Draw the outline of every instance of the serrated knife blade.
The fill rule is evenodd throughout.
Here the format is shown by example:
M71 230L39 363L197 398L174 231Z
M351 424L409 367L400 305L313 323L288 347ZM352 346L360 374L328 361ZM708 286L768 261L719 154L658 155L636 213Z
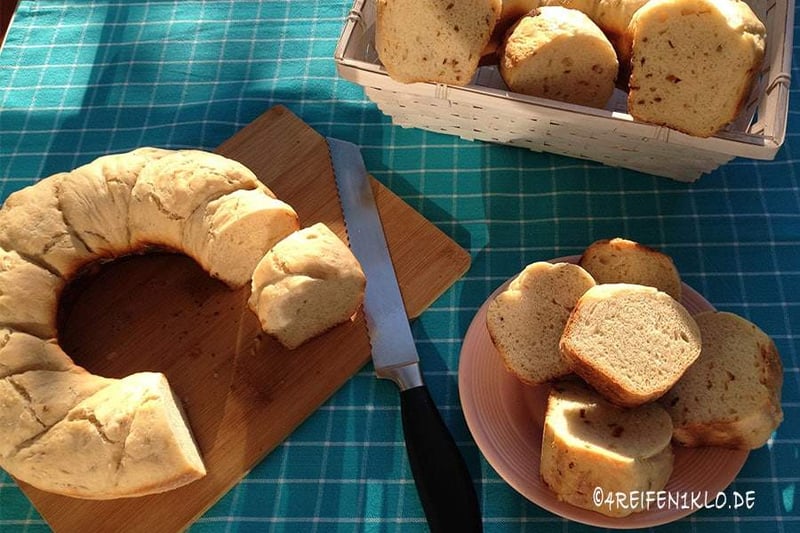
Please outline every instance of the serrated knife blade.
M416 347L388 248L369 178L358 147L346 141L327 138L350 247L363 268L367 280L364 301L364 311L376 375L394 381L400 390L400 407L405 440L409 461L426 518L432 532L469 532L482 531L480 508L469 471L423 380Z

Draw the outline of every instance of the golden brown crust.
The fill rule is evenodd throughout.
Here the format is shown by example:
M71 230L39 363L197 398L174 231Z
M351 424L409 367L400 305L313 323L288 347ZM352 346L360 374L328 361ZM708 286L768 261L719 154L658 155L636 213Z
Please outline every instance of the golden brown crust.
M541 452L540 475L544 484L562 501L609 516L624 516L643 509L619 506L599 505L593 500L594 490L599 486L606 493L642 490L660 490L665 486L672 471L674 457L670 441L672 433L669 415L656 403L633 409L623 409L613 406L577 379L570 382L558 383L551 388L546 411Z

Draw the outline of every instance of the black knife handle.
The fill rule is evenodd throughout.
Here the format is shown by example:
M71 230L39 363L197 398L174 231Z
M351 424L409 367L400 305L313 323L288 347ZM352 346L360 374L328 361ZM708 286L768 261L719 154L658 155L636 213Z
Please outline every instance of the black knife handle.
M464 460L425 385L421 385L401 391L401 414L409 462L428 524L432 533L449 532L469 533L482 531L481 513L474 486Z

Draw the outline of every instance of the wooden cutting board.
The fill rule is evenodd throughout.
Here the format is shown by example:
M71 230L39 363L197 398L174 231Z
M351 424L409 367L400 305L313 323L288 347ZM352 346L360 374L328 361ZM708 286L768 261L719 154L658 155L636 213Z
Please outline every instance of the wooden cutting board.
M177 490L154 496L106 501L81 500L44 493L25 484L19 484L54 531L178 531L186 528L231 488L369 360L370 350L362 315L291 352L261 333L256 317L245 307L250 288L234 292L207 276L193 261L181 255L159 254L120 259L73 283L62 299L60 334L61 344L78 364L102 376L119 377L138 371L163 371L183 403L208 471L207 477ZM275 106L216 150L247 165L282 199L297 209L303 227L322 221L345 239L346 235L325 139L285 108ZM470 258L465 251L386 188L373 179L373 188L408 314L415 318L468 269Z

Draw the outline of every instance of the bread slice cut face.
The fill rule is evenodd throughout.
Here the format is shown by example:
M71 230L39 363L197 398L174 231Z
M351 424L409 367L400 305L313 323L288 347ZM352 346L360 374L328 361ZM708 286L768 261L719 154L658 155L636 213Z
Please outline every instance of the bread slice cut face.
M744 318L731 313L708 311L694 316L703 337L703 346L699 358L661 400L673 419L675 441L685 446L718 446L737 449L754 449L764 445L782 420L781 395L783 372L780 356L772 339L754 324Z
M571 367L559 352L559 341L568 318L578 300L587 290L595 285L593 278L580 266L569 263L536 262L529 265L501 292L491 301L487 310L487 328L493 343L503 360L505 367L525 384L532 385L544 383L571 373Z
M597 285L584 293L570 315L560 341L560 351L575 373L611 401L621 406L636 406L655 400L668 391L699 356L701 347L700 330L692 317L682 305L667 294L652 287L623 283Z

